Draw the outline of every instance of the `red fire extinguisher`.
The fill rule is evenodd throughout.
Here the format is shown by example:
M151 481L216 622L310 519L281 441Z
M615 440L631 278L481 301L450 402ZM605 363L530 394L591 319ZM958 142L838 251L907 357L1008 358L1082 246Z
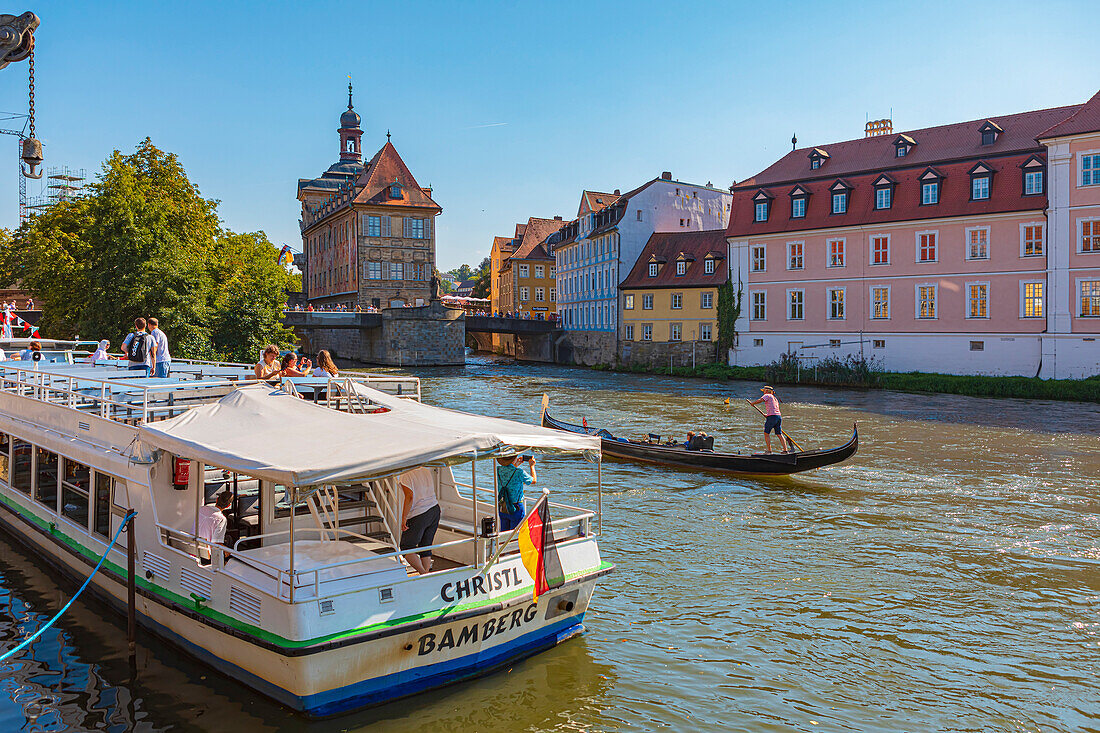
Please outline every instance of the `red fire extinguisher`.
M173 467L173 484L177 490L184 490L188 487L190 472L190 460L183 458L175 457Z

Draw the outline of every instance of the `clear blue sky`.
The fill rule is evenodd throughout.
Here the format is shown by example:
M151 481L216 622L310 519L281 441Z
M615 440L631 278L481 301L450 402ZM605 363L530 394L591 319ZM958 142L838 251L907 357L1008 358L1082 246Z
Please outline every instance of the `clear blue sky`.
M238 231L265 230L273 240L299 249L295 179L318 174L338 156L337 118L346 105L347 74L352 73L369 155L384 143L386 129L420 184L431 186L444 211L438 226L438 264L443 270L487 256L493 234L508 234L529 216L574 216L582 188L627 190L669 169L677 179L725 186L756 173L789 149L792 131L803 145L860 137L865 120L892 115L897 130L1085 101L1097 91L1100 48L1093 40L1094 2L904 3L682 3L252 2L21 2L5 11L34 10L42 19L37 45L37 126L49 164L86 168L92 174L113 148L129 151L145 136L177 155L206 196L218 199L225 226ZM0 217L0 227L17 224L15 138L0 136ZM26 112L26 63L0 70L0 110Z

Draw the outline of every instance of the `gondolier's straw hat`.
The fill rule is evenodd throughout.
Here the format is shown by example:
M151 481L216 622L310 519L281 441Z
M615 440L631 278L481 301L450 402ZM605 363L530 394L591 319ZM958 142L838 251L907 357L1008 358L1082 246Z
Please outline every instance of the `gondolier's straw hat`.
M773 387L766 385L759 390L763 392L768 391L774 391Z

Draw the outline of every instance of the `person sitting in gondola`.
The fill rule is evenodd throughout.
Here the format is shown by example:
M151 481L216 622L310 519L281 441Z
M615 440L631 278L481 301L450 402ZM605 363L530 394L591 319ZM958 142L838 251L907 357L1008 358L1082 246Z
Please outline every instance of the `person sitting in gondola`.
M686 436L684 443L679 446L687 450L692 450L696 449L695 445L696 441L696 435L693 431L689 431Z

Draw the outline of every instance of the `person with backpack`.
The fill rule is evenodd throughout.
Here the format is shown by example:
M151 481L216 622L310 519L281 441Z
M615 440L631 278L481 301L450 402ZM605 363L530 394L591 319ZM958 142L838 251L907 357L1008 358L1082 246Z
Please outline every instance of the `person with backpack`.
M145 318L137 317L134 323L134 330L124 340L121 347L129 362L128 369L132 371L142 371L144 377L148 377L155 359L156 349L155 341L150 334L146 332L146 322Z
M523 497L524 487L537 482L534 456L525 457L518 454L514 457L497 457L498 509L500 516L500 532L509 531L520 525L525 516L525 506ZM525 459L529 463L530 473L520 468Z

